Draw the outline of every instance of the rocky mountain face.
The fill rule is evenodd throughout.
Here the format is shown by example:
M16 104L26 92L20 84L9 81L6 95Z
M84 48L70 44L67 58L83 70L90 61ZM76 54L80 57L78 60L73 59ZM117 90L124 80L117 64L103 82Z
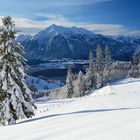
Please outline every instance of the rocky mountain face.
M110 37L113 39L126 44L132 44L134 46L140 45L140 36L129 36L117 35L119 36Z
M17 37L17 41L21 43L25 48L25 57L29 60L37 60L58 59L62 59L66 58L75 59L87 59L89 54L89 51L92 50L95 56L96 52L96 49L98 44L100 44L103 50L105 49L106 45L110 48L112 57L112 59L117 60L129 60L132 58L133 54L137 48L137 47L140 42L140 40L133 40L132 44L132 40L128 39L128 40L121 38L116 38L106 37L102 35L96 34L90 31L86 30L82 28L73 27L69 28L64 27L55 25L50 26L44 30L40 31L40 32L33 36L25 35L21 35Z
M124 36L120 35L120 36L111 37L114 39L127 45L130 45L130 43L133 49L134 47L134 53L132 55L136 57L134 58L139 60L140 56L140 36Z

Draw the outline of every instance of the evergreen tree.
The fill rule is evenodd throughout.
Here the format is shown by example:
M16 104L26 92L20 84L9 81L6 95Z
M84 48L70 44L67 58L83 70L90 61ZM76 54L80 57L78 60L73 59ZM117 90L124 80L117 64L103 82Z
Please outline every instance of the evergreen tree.
M138 77L140 77L140 59L139 57L138 66Z
M131 61L129 69L127 75L128 78L133 77L134 69L133 65L133 61Z
M105 51L105 70L107 73L107 82L110 82L111 80L111 74L110 76L111 68L111 58L110 51L108 46L106 46Z
M33 103L33 100L31 96L31 92L27 86L25 81L27 76L25 67L26 67L25 59L21 55L23 50L22 46L15 42L15 36L16 32L14 28L15 25L10 16L6 17L5 16L2 20L3 26L0 30L0 124L4 125L17 123L15 121L21 118L28 118L33 116L34 114L33 110L33 106L35 107Z
M78 92L78 97L81 96L79 97L84 96L86 90L86 86L84 76L83 78L83 73L80 71L77 78L78 87L78 91L75 92Z
M95 63L94 63L92 51L90 51L89 56L89 68L86 74L86 84L87 90L92 90L90 89L96 88L96 84L95 73Z
M98 45L97 48L96 52L96 56L97 60L98 70L101 70L102 68L103 58L102 53L102 49L100 45Z
M97 86L96 84L97 88L99 88L103 86L103 63L102 50L100 45L98 45L97 48L96 52L97 66Z
M92 76L94 75L94 68L95 64L94 66L93 54L92 51L90 51L89 56L89 70Z
M68 98L72 98L72 97L74 93L73 79L73 74L70 67L69 67L67 72L66 85L66 94Z
M136 57L134 55L133 59L132 70L132 77L137 78L139 74L137 73L139 73L138 62Z

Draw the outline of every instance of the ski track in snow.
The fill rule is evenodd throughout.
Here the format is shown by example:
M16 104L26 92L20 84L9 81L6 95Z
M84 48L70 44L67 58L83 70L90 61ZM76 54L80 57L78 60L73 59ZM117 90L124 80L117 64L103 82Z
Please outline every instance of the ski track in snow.
M0 127L0 140L61 140L120 140L140 140L140 83L140 79L126 79L115 83L110 86L109 85L101 89L94 92L90 95L79 98L66 99L62 100L50 101L45 101L45 99L39 100L36 104L38 108L36 111L36 115L32 118L19 121L16 125L13 125L4 127Z

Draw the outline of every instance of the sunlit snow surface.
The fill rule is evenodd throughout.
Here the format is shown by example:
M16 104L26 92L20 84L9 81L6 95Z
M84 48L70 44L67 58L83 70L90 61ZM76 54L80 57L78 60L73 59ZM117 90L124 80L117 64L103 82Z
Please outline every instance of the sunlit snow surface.
M39 107L36 111L36 115L34 118L20 121L15 125L3 127L0 127L0 140L140 140L140 79L126 79L113 84L111 86L107 86L97 91L93 92L90 96L86 96L81 98L67 100L51 101L47 102L47 100L43 98L38 100L36 104Z

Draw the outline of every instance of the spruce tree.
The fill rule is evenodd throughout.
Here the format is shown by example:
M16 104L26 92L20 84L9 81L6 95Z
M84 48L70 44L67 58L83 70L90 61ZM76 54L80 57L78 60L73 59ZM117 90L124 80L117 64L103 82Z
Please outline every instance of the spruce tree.
M98 67L99 70L101 70L103 61L102 50L101 46L99 45L97 46L96 55Z
M97 66L97 86L96 84L97 88L99 88L103 86L103 62L102 49L100 45L98 45L97 48L96 52Z
M68 67L67 75L66 80L66 92L67 98L72 98L72 97L74 93L73 79L73 74L70 67Z
M110 76L111 68L111 56L110 51L108 46L106 46L105 51L105 70L107 73L107 82L110 82L111 80L111 74Z
M89 56L89 68L86 74L86 84L87 90L92 90L90 89L96 88L96 84L95 73L95 64L93 59L93 55L92 51L90 51Z
M140 62L138 62L136 57L134 55L133 57L133 62L132 69L133 73L132 71L132 76L135 78L137 78L139 74L138 75L139 71L138 64Z
M140 59L139 57L138 64L138 77L140 77Z
M16 123L16 120L23 118L28 118L33 116L34 115L33 106L35 107L31 96L31 92L25 82L27 76L26 71L26 64L25 60L22 55L23 49L23 47L15 41L15 34L16 34L14 22L13 22L11 17L7 15L7 17L2 18L3 27L0 30L0 123L1 125L14 124Z
M83 78L83 73L80 71L78 75L77 80L78 86L77 84L78 88L78 91L75 91L79 93L77 93L79 98L80 95L80 97L83 96L84 96L86 90L86 86L84 76Z

